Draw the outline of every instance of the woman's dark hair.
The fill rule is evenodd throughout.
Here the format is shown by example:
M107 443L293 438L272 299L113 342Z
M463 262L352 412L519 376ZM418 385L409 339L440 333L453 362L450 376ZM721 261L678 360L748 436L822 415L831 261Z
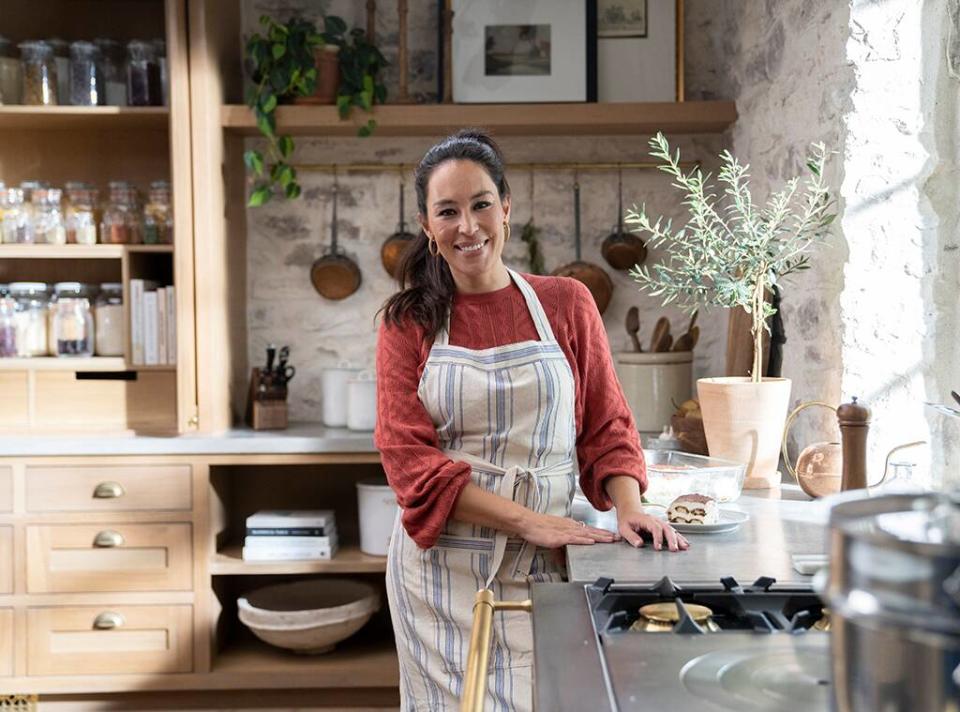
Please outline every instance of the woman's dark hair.
M449 267L442 257L431 255L428 250L429 241L422 228L412 243L405 249L398 268L400 291L389 298L382 310L386 324L397 325L408 319L424 327L427 338L433 339L443 326L456 289ZM451 160L469 160L484 168L496 186L501 202L510 192L504 172L503 156L496 142L483 131L464 129L444 139L429 149L416 167L414 175L418 208L422 216L427 214L427 187L433 171L441 164Z

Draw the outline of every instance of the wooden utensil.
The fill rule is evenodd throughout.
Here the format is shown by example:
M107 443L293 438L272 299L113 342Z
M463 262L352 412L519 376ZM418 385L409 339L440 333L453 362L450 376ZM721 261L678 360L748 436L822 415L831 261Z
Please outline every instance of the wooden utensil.
M659 348L660 344L665 343L665 337L670 337L670 325L667 317L660 317L656 323L652 334L650 351L657 352L669 349L669 345L664 349ZM672 336L671 341L672 344Z
M338 187L335 181L333 189L333 200L331 230L331 246L328 252L312 264L310 276L312 283L317 292L327 299L336 300L342 300L356 292L361 284L361 274L358 265L338 248L337 241L337 205Z
M677 338L671 350L675 352L688 351L692 351L699 337L699 326L693 326L691 330Z
M643 350L640 342L638 336L640 326L638 306L631 306L627 313L626 320L626 330L632 342L635 352L642 352Z
M644 262L647 252L646 248L640 237L623 229L622 188L622 171L618 171L618 215L616 228L602 243L601 252L604 258L611 267L618 270L626 270Z
M581 260L580 199L580 189L579 182L574 182L575 243L575 261L567 264L553 271L553 276L560 276L571 277L583 283L590 291L596 303L599 312L603 314L609 304L613 290L613 284L611 279L603 269L595 264Z

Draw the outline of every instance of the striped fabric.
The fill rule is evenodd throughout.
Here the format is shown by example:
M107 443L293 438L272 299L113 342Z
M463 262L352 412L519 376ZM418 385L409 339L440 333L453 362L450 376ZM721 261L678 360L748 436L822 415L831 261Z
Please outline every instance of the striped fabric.
M576 480L575 444L574 377L533 288L513 270L509 275L522 291L540 339L477 351L449 345L447 328L438 335L421 378L418 394L436 428L444 451L453 459L471 463L473 483L540 512L568 517ZM559 551L541 550L506 533L450 519L434 548L421 551L405 532L397 516L388 557L387 590L400 659L402 708L405 712L459 709L475 592L490 587L498 600L522 600L529 597L529 582L562 581L564 573ZM529 613L498 612L495 619L486 709L500 712L532 709L532 633Z

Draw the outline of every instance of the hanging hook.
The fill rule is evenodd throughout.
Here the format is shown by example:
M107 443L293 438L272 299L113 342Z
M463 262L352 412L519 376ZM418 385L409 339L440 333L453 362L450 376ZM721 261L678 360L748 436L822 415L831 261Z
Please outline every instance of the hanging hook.
M535 170L532 166L530 169L530 224L534 224L535 210Z

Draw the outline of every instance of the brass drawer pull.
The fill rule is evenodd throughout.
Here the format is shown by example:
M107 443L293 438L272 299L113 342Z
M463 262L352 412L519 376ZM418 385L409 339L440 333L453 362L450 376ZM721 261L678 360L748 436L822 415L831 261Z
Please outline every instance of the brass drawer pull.
M117 498L123 496L126 492L120 483L112 481L108 481L106 482L102 482L97 485L93 493L94 498L104 499Z
M124 542L123 536L118 532L110 530L105 530L98 533L94 540L94 545L98 547L108 548L121 546Z
M111 630L122 626L125 622L123 616L115 612L103 612L96 617L93 623L93 628L100 630Z

